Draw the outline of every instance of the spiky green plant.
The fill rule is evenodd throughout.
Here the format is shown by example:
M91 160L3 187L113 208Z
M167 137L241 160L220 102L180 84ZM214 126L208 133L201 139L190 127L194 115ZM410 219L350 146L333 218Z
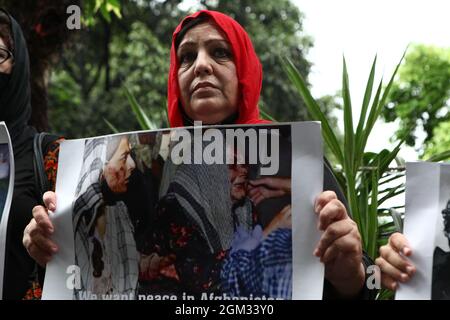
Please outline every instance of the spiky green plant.
M393 178L388 177L390 163L396 158L403 141L399 141L396 147L391 150L385 149L378 153L369 152L365 151L368 139L376 122L386 102L395 76L403 58L399 62L386 87L383 87L383 79L379 84L374 95L373 94L376 63L377 58L375 56L366 86L360 115L356 130L353 125L352 106L346 62L344 57L343 62L342 92L344 119L344 145L339 144L336 136L326 117L320 109L318 104L312 96L306 82L292 62L287 58L282 58L285 71L303 99L313 119L321 121L324 140L335 157L338 165L342 167L342 171L334 172L348 199L351 215L357 224L361 234L364 250L373 258L377 257L379 242L379 234L386 234L395 227L393 222L380 225L378 217L387 211L380 206L386 201L404 191L404 184L400 183L394 187L379 189L389 182L393 182L402 175L397 175Z

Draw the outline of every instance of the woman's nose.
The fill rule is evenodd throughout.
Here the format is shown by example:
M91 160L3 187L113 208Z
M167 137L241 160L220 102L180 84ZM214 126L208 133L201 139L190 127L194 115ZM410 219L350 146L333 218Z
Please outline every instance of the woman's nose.
M206 51L199 51L195 62L194 75L197 76L204 75L208 75L212 74L213 70L211 57L209 55Z

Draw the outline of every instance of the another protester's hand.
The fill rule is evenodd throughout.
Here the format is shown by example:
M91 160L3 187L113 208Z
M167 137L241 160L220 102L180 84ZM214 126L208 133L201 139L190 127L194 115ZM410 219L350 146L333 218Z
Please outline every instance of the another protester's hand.
M248 194L253 203L257 205L263 200L269 198L279 197L290 194L291 190L291 178L271 177L265 177L254 180L249 180L249 192Z
M336 194L332 191L323 191L316 200L315 207L315 211L318 215L318 229L324 232L314 252L315 256L320 257L321 262L325 264L325 276L339 294L344 297L353 297L359 294L364 285L365 279L365 271L362 262L362 251L361 238L356 223L348 216L347 211L343 203L337 199Z
M406 258L412 255L412 251L406 238L402 233L393 233L390 237L387 245L380 247L380 257L375 261L381 272L381 282L383 287L395 291L398 287L398 282L405 282L409 281L416 271L415 266Z
M43 199L45 206L35 206L32 211L33 217L30 222L25 228L23 238L23 244L31 257L43 267L51 260L53 255L58 251L58 246L50 239L55 230L47 212L56 210L56 194L50 191L43 194Z

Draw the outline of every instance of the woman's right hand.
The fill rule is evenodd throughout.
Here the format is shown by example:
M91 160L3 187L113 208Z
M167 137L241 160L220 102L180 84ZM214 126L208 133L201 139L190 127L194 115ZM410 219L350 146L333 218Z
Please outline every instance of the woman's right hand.
M37 263L43 267L51 260L53 255L58 251L58 246L50 239L55 230L47 212L56 210L56 193L49 191L43 194L43 199L45 206L35 206L32 211L33 218L24 230L23 243L29 254Z
M381 270L381 282L383 287L395 291L398 287L398 282L405 282L409 281L416 271L415 266L406 258L411 256L412 251L406 238L402 233L393 233L390 237L387 245L380 247L380 257L375 260L376 264Z

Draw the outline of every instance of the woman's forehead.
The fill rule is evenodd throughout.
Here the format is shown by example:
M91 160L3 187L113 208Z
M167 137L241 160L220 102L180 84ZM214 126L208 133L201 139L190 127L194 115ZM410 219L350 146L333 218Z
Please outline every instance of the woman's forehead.
M214 23L210 21L205 22L193 27L186 33L181 42L179 48L185 44L192 43L194 44L211 40L218 40L227 41L227 38L223 31Z

